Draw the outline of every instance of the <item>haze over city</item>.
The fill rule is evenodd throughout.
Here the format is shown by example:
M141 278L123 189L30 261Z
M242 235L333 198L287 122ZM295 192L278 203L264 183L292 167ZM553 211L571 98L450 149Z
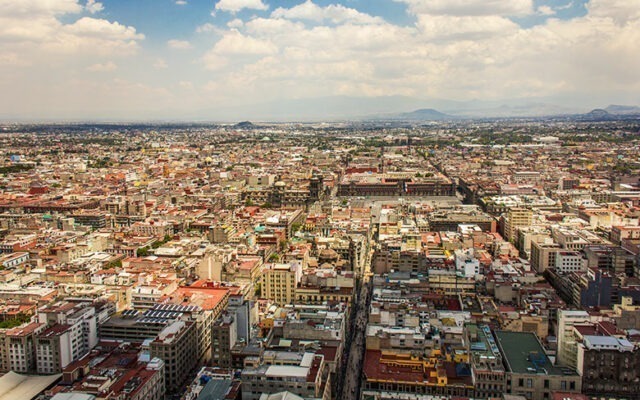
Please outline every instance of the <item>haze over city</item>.
M613 104L640 105L640 93L638 45L640 41L640 0L307 0L103 0L0 0L0 117L4 120L54 121L127 120L287 120L359 118L431 107L450 114L479 109L474 115L493 114L506 107L524 107L510 114L535 115L585 112Z

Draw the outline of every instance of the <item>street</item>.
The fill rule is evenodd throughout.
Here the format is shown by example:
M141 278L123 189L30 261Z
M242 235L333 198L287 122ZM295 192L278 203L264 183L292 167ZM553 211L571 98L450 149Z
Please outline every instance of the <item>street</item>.
M371 258L370 254L365 264L365 270L357 296L352 316L352 333L351 340L347 342L349 351L343 366L343 374L342 384L337 387L337 399L343 400L355 400L359 398L361 382L364 356L365 352L366 330L368 319L368 313L372 289L372 282L370 279L370 270Z

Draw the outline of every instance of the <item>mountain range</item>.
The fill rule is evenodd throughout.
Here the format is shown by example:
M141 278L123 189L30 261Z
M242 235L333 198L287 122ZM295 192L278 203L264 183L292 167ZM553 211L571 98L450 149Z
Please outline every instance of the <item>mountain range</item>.
M236 106L222 107L211 110L195 110L192 115L184 115L185 119L217 121L242 121L248 119L254 121L277 122L340 121L442 121L462 119L535 117L556 116L575 116L589 113L594 107L589 108L582 106L565 106L541 99L508 99L499 101L487 100L454 101L448 100L425 100L404 96L359 97L339 96L328 96L315 98L282 100L257 103L250 106ZM618 115L631 115L640 114L640 107L632 105L610 105L603 110L614 117Z

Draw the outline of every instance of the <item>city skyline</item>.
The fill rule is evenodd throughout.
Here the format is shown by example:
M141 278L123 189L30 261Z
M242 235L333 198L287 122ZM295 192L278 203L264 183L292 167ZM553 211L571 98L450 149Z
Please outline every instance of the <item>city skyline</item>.
M337 99L351 99L346 108L359 103L363 106L341 117L354 117L383 112L406 112L423 107L453 109L486 101L486 108L512 104L543 103L571 112L615 104L638 105L640 84L636 72L640 66L635 50L640 39L640 0L485 1L357 0L328 1L312 0L166 0L158 1L34 0L22 1L0 0L0 62L3 120L218 120L264 118L280 104L292 110L274 119L309 118L313 115L339 117L321 108Z

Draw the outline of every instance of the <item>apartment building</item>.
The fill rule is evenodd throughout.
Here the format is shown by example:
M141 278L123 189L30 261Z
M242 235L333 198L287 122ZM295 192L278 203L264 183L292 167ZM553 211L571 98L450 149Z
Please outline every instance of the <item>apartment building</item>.
M149 349L152 357L156 357L164 361L165 367L165 382L167 392L171 393L176 391L181 388L197 365L198 359L197 332L195 323L190 321L182 321L178 320L166 326L158 335L154 340L149 343Z

